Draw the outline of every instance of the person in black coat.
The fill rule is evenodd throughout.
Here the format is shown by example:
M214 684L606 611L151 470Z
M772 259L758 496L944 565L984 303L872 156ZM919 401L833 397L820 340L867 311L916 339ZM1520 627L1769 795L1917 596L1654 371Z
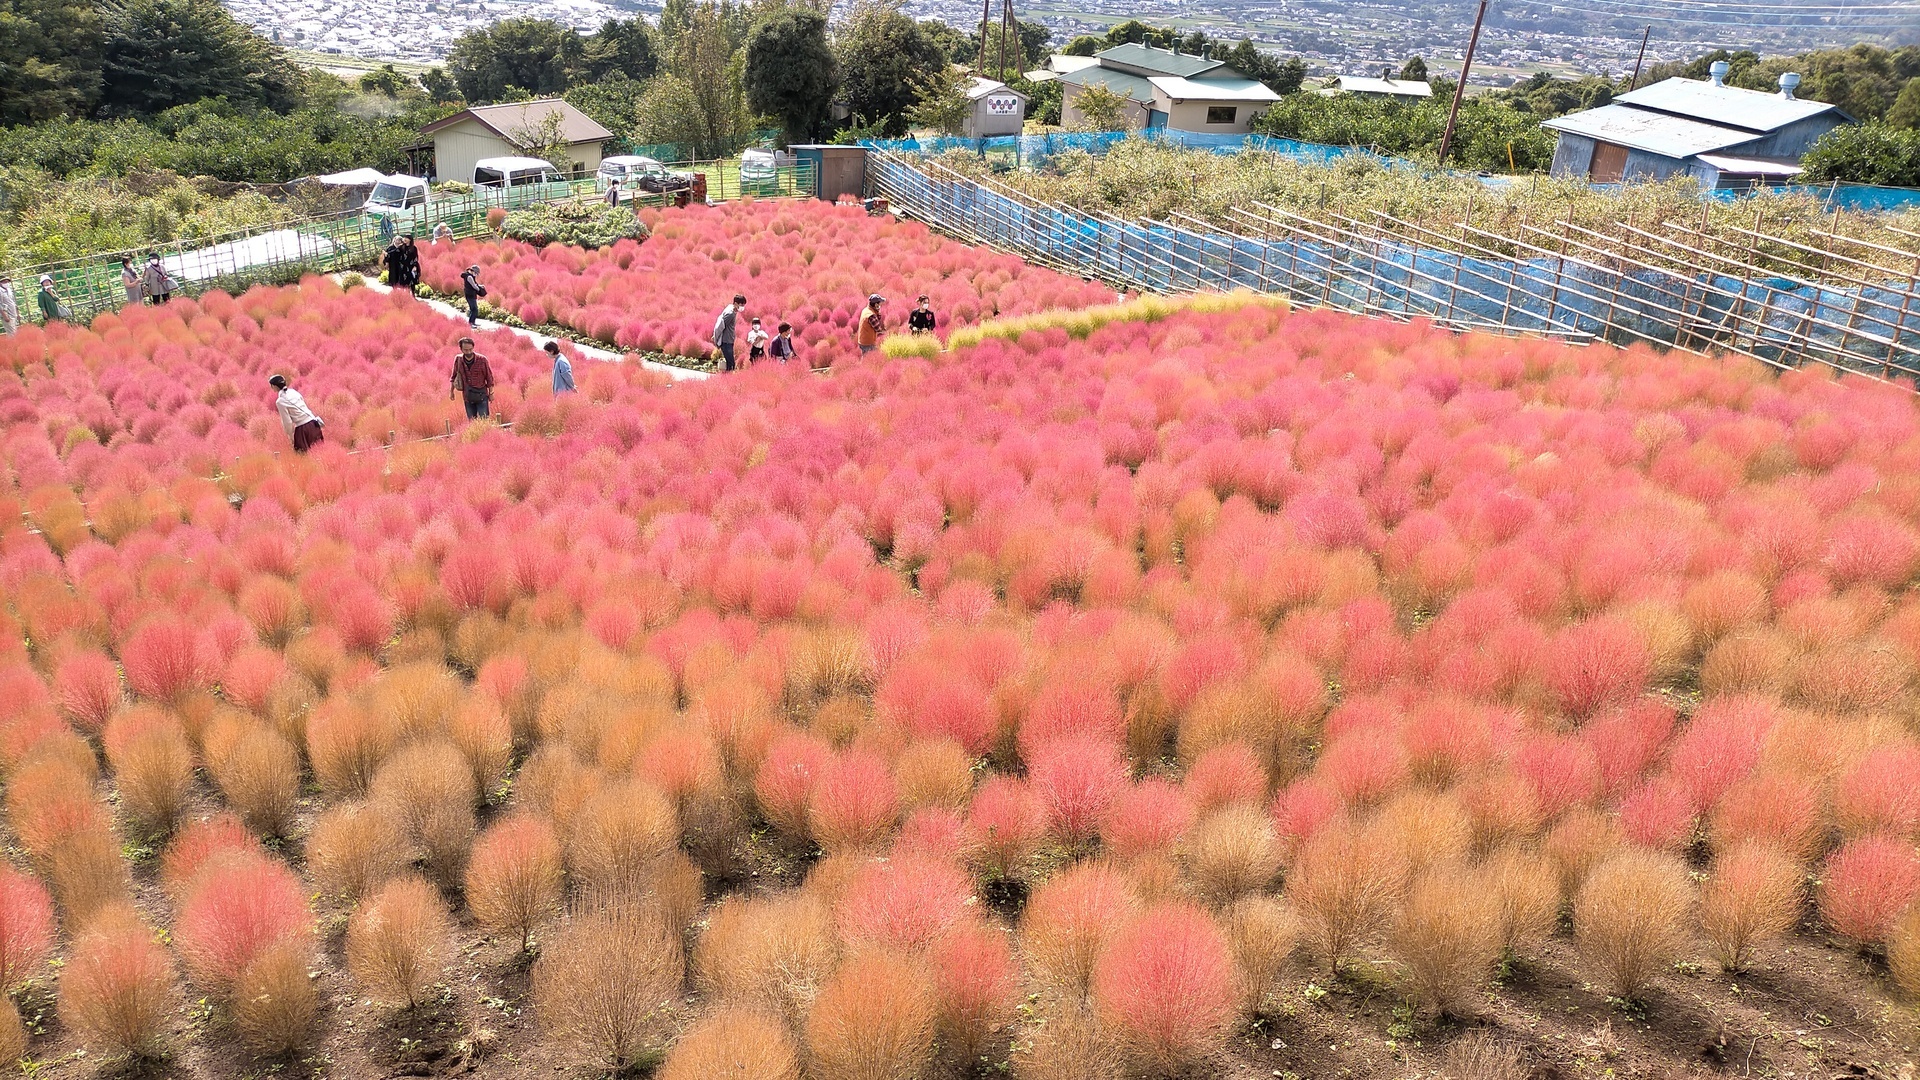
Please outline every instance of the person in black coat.
M462 289L467 306L467 315L470 326L476 328L479 320L479 300L487 295L487 289L478 282L480 267L475 263L461 273Z

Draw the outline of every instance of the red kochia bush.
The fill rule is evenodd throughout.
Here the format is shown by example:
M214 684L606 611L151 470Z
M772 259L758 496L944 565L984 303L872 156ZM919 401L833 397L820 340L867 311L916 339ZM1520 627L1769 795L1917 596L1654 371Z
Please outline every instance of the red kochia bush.
M973 1061L985 1050L993 1033L1011 1020L1019 997L1019 973L1004 931L975 923L961 925L936 943L929 958L937 997L937 1007L943 1043L952 1046L961 1060Z
M182 958L194 980L219 993L232 988L253 958L276 946L299 942L311 933L312 923L302 882L292 870L264 855L226 855L202 869L180 909L175 924L175 938Z
M1871 945L1886 941L1896 920L1920 893L1920 858L1909 843L1886 836L1873 836L1850 842L1830 856L1824 866L1818 906L1823 918L1836 932L1859 943Z
M1834 814L1842 829L1851 835L1881 830L1896 835L1911 835L1920 824L1920 747L1904 744L1877 748L1863 755L1841 775L1833 793Z
M1029 780L1047 813L1054 831L1067 843L1083 843L1095 835L1100 819L1114 796L1127 781L1127 767L1117 748L1110 743L1084 738L1065 738L1040 747L1029 762Z
M119 673L112 660L103 653L89 650L71 654L58 665L53 682L53 693L62 710L82 729L93 732L101 730L122 702L122 691Z
M878 946L902 950L922 949L936 940L965 915L971 892L969 880L956 866L932 859L899 855L887 861L869 865L847 886L836 911L842 936L853 947Z
M184 617L161 614L136 627L121 647L121 656L129 684L136 694L158 701L171 701L191 691L205 688L213 678L213 666L198 632Z
M1603 707L1632 697L1644 687L1651 672L1652 659L1639 631L1625 619L1603 616L1570 626L1557 635L1547 655L1546 681L1561 707L1575 716L1586 716Z
M1232 957L1217 926L1203 910L1185 905L1164 905L1147 910L1117 932L1104 949L1093 973L1092 994L1097 1017L1138 1071L1160 1074L1195 1066L1220 1049L1232 1030L1239 993Z
M52 949L54 929L52 902L47 890L36 880L4 864L0 864L0 993L30 977Z
M830 852L875 844L892 830L899 812L897 787L885 761L871 752L854 749L839 755L820 771L810 796L808 820L814 839Z

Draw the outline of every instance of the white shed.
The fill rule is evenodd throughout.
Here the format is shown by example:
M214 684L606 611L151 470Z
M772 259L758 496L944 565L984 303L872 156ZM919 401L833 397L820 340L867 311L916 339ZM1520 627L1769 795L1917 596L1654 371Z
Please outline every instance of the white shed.
M1021 134L1029 98L1000 81L975 76L966 94L973 105L964 130L965 137L974 138Z
M421 128L421 134L431 137L437 179L472 183L475 164L482 159L520 156L539 148L550 134L567 144L565 171L577 176L594 174L600 164L602 144L615 136L569 103L556 98L467 108Z

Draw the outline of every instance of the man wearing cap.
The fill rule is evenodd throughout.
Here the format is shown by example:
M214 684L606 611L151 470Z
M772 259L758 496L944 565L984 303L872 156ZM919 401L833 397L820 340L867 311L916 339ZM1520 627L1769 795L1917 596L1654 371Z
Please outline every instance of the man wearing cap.
M55 291L53 277L43 274L40 279L40 288L37 298L44 322L48 323L65 320L71 318L71 311L60 299Z
M0 333L11 335L17 332L19 323L18 305L11 276L6 274L0 274Z
M878 346L884 331L884 324L880 308L886 299L878 293L869 295L867 306L861 312L855 336L860 353L864 355L873 352Z
M269 383L277 391L276 408L285 431L296 453L305 453L314 445L323 441L323 423L308 407L302 395L291 387L284 375L274 374Z
M494 380L487 357L474 351L474 340L470 337L461 337L458 342L460 351L454 361L451 379L452 391L463 396L466 415L469 420L490 416L490 401Z
M461 273L463 295L467 305L467 315L470 327L478 329L479 311L478 301L487 295L487 289L477 281L480 269L479 264L474 264Z

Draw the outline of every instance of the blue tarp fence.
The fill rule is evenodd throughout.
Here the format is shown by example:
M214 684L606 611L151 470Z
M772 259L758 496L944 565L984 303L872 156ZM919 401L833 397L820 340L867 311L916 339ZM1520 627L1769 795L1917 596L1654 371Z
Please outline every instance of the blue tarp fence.
M1474 251L1488 244L1463 244L1461 251L1418 245L1401 236L1353 230L1275 211L1250 213L1238 234L1220 228L1122 220L1077 212L983 185L935 166L923 170L896 156L877 154L868 163L870 182L893 206L964 237L1110 282L1161 293L1243 288L1284 295L1298 303L1374 314L1628 344L1637 341L1687 349L1724 348L1787 367L1814 361L1885 376L1920 376L1920 308L1911 279L1848 289L1782 278L1752 280L1715 273L1692 273L1636 263L1596 249L1563 251L1515 240L1513 258Z
M1073 149L1101 155L1124 138L1141 138L1225 155L1250 150L1278 154L1304 164L1327 164L1353 155L1368 158L1388 167L1426 171L1430 168L1404 158L1380 154L1363 147L1345 147L1275 138L1257 134L1211 134L1150 127L1132 132L1063 133L970 139L953 137L863 141L861 145L889 152L935 155L957 150L984 155L1013 155L1022 165L1038 165L1057 154ZM1803 194L1822 199L1826 210L1895 211L1920 206L1920 189L1851 184L1765 186L1754 191L1704 190L1704 196L1727 202L1756 195ZM1515 177L1461 174L1473 175L1488 187L1510 186ZM1622 185L1593 185L1600 190L1618 189Z

